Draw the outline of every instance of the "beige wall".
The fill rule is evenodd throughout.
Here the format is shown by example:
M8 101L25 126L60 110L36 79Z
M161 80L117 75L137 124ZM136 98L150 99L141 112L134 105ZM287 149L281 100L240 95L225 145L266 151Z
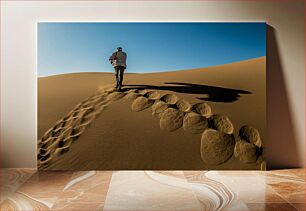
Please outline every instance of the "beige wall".
M265 21L270 25L268 35L268 80L267 85L268 103L268 127L267 154L270 166L304 166L305 110L305 104L304 100L305 94L305 56L304 7L303 2L290 1L197 1L193 2L175 1L165 2L157 1L153 2L143 1L128 2L86 1L67 2L53 1L1 1L1 151L1 160L4 167L36 167L36 136L37 116L36 111L37 107L36 64L36 22L41 21L173 21L224 21L228 22L235 21Z

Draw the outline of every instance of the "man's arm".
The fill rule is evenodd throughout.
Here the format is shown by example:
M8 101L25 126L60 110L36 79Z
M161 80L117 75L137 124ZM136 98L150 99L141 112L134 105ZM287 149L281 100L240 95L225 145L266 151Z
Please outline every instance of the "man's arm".
M109 61L112 65L113 61L113 57L111 55L109 58Z
M109 58L110 63L112 64L115 59L115 53L113 53Z

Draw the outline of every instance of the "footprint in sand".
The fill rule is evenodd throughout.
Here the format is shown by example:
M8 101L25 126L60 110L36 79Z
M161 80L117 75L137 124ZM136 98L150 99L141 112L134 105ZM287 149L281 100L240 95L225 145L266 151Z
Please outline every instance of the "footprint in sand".
M132 111L136 111L137 112L141 111L150 107L154 104L154 100L152 100L148 98L141 96L138 97L133 101L132 106Z
M157 101L153 104L152 109L152 116L155 117L161 117L161 114L168 108L169 108L170 105L162 101Z
M134 92L130 92L126 94L125 99L132 101L134 101L137 97L142 96L138 93Z
M239 160L245 163L254 163L256 162L258 157L261 153L262 149L262 144L261 140L260 135L257 129L251 126L246 125L242 127L241 127L239 131L239 135L236 142L234 153L235 157L239 158Z
M158 100L160 98L160 94L158 92L154 91L150 91L146 93L143 95L143 96L149 99L154 100Z
M207 118L211 116L212 115L212 111L210 106L206 103L196 103L198 104L194 104L191 109L193 111L200 114L205 117Z
M192 112L186 114L183 120L183 127L185 131L196 134L198 133L202 133L204 130L208 128L208 120L204 117L199 114Z
M162 101L168 104L171 104L172 105L177 103L179 99L176 95L172 94L167 94L163 95L160 99Z
M111 101L115 101L120 99L124 97L126 95L124 93L120 92L114 92L110 93L107 97L107 99Z
M213 115L208 119L210 127L214 129L228 134L232 134L234 130L234 127L232 123L228 117L223 115L222 115L217 114Z
M241 138L242 139L248 142L252 143L258 147L260 147L262 146L262 142L260 136L260 135L257 129L251 126L245 125L246 126L242 126L239 131L239 135Z
M240 158L238 159L244 163L255 163L257 160L257 148L254 144L244 141L240 139L238 139L235 145L234 153L235 157Z
M231 135L212 129L206 129L202 135L201 140L201 149L200 147L201 157L203 161L203 162L209 165L218 165L223 163L227 161L232 155L234 151L235 144L235 140L233 135Z
M184 113L176 109L172 108L168 108L161 114L160 123L160 128L169 132L175 131L176 130L183 126L183 121Z
M183 99L181 99L177 101L176 104L177 107L180 111L185 112L189 112L192 106L191 105L189 102Z
M136 92L140 94L140 95L144 95L150 91L148 90L145 89L141 90L137 90Z

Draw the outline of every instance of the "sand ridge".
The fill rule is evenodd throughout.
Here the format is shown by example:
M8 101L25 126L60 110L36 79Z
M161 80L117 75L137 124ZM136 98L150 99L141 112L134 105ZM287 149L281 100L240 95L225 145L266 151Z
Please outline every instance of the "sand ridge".
M131 101L131 109L135 112L139 112L151 108L153 116L160 118L160 129L170 132L175 131L182 127L186 132L197 133L202 133L201 142L201 147L198 151L201 155L203 162L208 165L218 165L224 163L234 154L243 162L251 163L255 163L258 157L262 155L262 148L254 145L253 136L258 139L259 135L258 131L254 128L250 127L245 127L241 129L243 137L250 137L251 141L247 140L242 141L240 136L236 141L233 133L234 127L230 120L227 116L212 113L211 106L204 102L192 104L185 100L173 94L167 94L161 95L159 92L145 89L131 89L127 91L118 92L113 88L108 85L100 89L93 95L85 99L74 108L62 119L46 132L38 142L38 168L43 169L47 168L54 158L68 151L70 147L102 111L108 107L112 102L120 100L126 100ZM249 144L241 144L252 142L250 148Z

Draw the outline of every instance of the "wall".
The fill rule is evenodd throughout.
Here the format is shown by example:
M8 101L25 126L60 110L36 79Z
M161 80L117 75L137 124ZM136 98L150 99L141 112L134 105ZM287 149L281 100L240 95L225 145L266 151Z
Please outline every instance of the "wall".
M266 21L268 25L268 52L267 86L268 138L266 144L269 166L273 168L278 167L295 167L304 165L305 147L305 109L305 72L305 57L304 6L303 1L293 1L193 1L195 2L173 1L166 2L156 1L136 1L132 2L124 1L119 2L95 1L1 1L1 159L3 167L36 167L36 139L37 118L36 71L36 42L37 38L36 31L36 23L40 21L188 21L211 21L215 22L222 21Z

